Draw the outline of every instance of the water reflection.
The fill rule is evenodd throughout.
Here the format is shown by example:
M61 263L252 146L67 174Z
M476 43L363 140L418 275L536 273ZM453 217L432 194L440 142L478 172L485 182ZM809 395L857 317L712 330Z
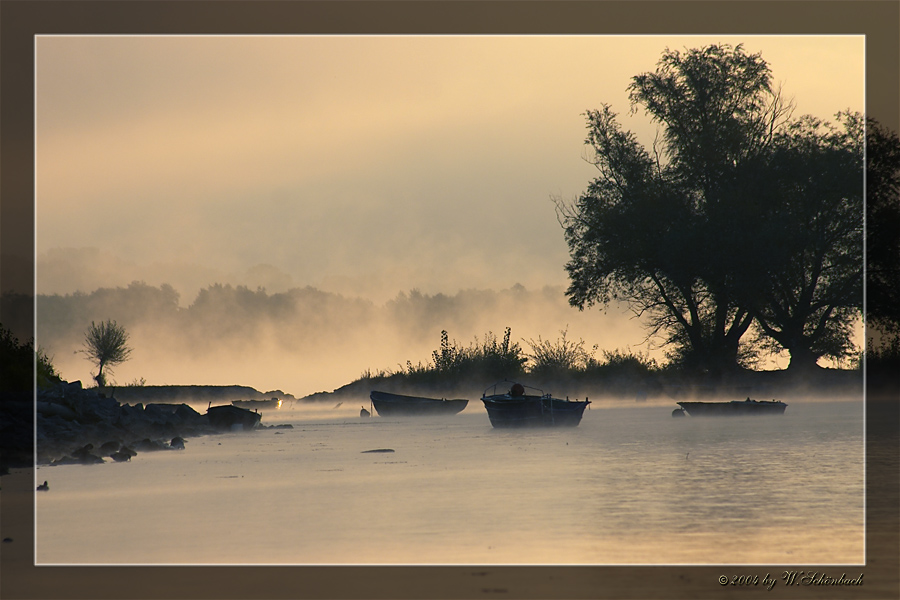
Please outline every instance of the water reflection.
M267 412L263 424L290 423L294 428L192 438L185 451L138 455L130 464L40 467L38 477L50 480L52 491L37 499L37 557L40 564L222 564L585 564L862 563L864 535L862 402L792 404L783 417L723 419L671 418L671 406L592 407L578 428L513 431L493 430L484 411L475 406L449 419L360 419L352 402L344 413L326 409ZM373 449L393 449L393 453L366 453Z

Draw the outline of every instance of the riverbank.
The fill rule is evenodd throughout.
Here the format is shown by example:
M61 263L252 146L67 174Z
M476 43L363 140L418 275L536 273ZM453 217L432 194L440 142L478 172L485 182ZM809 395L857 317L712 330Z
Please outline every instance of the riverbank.
M372 389L426 396L479 398L487 382L480 379L415 385L403 377L395 375L364 377L329 392L319 392L298 399L280 390L262 392L247 386L206 386L202 385L138 386L82 389L80 382L64 383L38 391L36 398L28 393L4 393L0 402L2 419L0 468L62 462L87 463L114 460L128 460L126 453L140 451L181 449L183 439L216 433L220 430L190 405L206 404L210 406L229 405L236 400L270 400L276 397L289 405L337 403L367 399ZM784 371L757 372L747 371L714 381L691 378L662 373L649 377L526 381L556 395L575 397L589 396L594 401L675 401L706 397L767 399L801 395L816 399L863 396L863 381L861 371L822 370L802 376Z
M530 375L522 375L517 381L557 396L590 397L593 401L624 400L643 401L648 400L673 401L712 398L742 399L746 397L757 399L770 399L788 395L823 399L837 397L862 396L865 382L860 370L818 369L808 373L796 373L788 371L760 371L742 370L717 378L692 376L664 370L638 375L626 373L570 373L559 377ZM300 402L335 402L366 398L373 389L403 394L439 397L480 398L487 387L497 382L484 377L452 378L437 378L433 381L421 382L402 373L389 374L363 377L329 392L320 392L300 398Z
M4 397L4 420L12 439L5 441L3 461L5 468L30 465L31 457L27 449L31 447L32 429L29 425L33 423L36 454L33 458L37 465L70 464L95 464L111 461L126 462L139 452L177 450L183 450L188 439L237 429L248 430L274 427L261 424L262 414L233 406L216 395L216 407L209 399L209 409L203 415L186 403L172 403L158 402L174 396L149 394L144 397L156 402L123 403L122 398L108 396L109 390L83 389L80 382L63 382L50 388L39 390L34 400L25 395ZM240 393L240 398L248 398L247 390L260 394L251 388L227 390L226 393ZM201 399L207 400L216 394L208 394Z

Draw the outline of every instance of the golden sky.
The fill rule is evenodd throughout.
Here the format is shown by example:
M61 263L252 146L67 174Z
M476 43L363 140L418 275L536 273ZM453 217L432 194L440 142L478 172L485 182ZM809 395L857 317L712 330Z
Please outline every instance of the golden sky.
M609 102L624 124L649 145L656 128L642 112L630 116L626 88L635 74L652 71L665 48L691 48L716 43L743 44L748 52L761 52L787 97L794 97L797 115L809 113L828 119L841 109L864 110L864 37L854 36L39 36L36 41L36 184L38 292L72 292L65 277L41 278L40 259L55 248L97 248L110 259L109 286L144 278L150 284L179 281L179 271L195 273L198 288L263 265L289 284L385 298L414 287L430 294L468 288L563 285L568 254L550 197L572 198L585 189L595 172L584 160L585 111Z

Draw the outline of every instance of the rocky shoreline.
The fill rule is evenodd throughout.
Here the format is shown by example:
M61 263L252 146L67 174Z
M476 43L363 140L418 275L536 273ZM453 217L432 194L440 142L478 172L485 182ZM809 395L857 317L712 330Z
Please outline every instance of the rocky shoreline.
M321 392L298 399L279 390L263 392L244 386L154 386L82 389L81 382L62 382L51 387L39 389L36 396L26 391L0 391L0 475L10 468L59 464L90 464L111 461L127 461L138 452L184 449L184 439L228 431L237 425L244 429L290 427L286 425L267 426L260 423L260 413L232 405L233 401L281 400L293 404L336 402L368 396L369 390L392 383L378 378L357 380L331 392ZM725 393L744 394L746 387L773 397L787 393L824 397L843 394L862 394L863 382L859 373L821 370L815 378L795 377L791 373L771 372L753 373L735 381L721 382L716 386L667 381L655 394L672 399ZM199 413L187 403L210 404L206 414ZM870 374L870 388L878 378ZM566 383L570 387L580 384L575 381Z
M124 404L95 390L83 389L80 382L64 382L49 389L38 391L36 399L36 465L72 464L97 464L109 461L130 461L138 452L176 450L184 450L186 438L216 434L226 431L243 430L250 431L260 428L271 428L260 424L261 414L229 405L210 408L206 414L201 414L187 404L148 403Z

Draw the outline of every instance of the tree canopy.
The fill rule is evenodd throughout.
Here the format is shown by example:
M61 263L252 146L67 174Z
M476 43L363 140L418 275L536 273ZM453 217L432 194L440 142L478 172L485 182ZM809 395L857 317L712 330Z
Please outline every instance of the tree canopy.
M900 141L898 135L870 119L867 123L866 145L867 267L867 314L870 325L896 338L900 335Z
M759 54L747 54L741 46L718 45L681 52L666 49L654 72L636 75L628 89L632 113L642 108L662 130L649 152L631 132L623 131L609 105L586 112L588 160L600 173L574 202L557 201L557 211L570 250L568 298L578 308L622 298L646 322L649 332L671 348L670 358L692 370L720 373L751 362L757 349L776 346L791 351L791 367L807 367L823 355L841 357L849 351L849 325L862 304L862 117L839 113L837 127L808 117L791 119L792 108L771 85L771 69ZM755 323L765 343L754 345L741 341Z
M106 385L106 374L111 372L113 366L123 363L128 359L132 351L127 345L129 336L124 327L120 326L113 320L108 320L99 324L92 321L86 332L83 351L89 359L98 364L98 372L95 378L98 385L102 387ZM103 372L105 366L108 373Z

